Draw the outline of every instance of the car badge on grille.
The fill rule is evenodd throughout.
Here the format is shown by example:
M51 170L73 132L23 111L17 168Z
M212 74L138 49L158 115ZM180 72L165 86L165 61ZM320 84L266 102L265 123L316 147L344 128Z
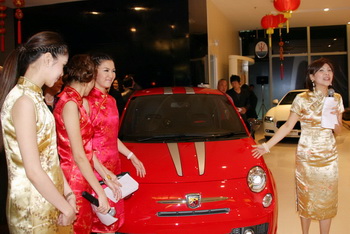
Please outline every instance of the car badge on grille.
M189 208L193 209L197 208L201 206L201 195L199 193L196 193L192 194L187 194L186 197L186 203Z

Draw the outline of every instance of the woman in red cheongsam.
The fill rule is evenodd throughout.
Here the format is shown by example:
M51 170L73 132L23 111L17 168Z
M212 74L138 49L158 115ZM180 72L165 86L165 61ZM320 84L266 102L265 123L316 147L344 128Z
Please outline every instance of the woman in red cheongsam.
M137 171L137 175L144 177L146 173L142 163L118 138L119 115L115 99L107 93L115 78L115 68L113 60L110 56L103 54L99 54L97 55L92 55L92 60L94 61L97 71L95 81L95 86L92 90L87 98L90 108L90 118L94 129L93 144L93 149L96 156L105 167L116 175L122 172L120 163L119 152L121 153L131 160ZM124 205L123 200L120 200L116 203L110 200L110 205L116 208L117 213L115 217L119 219L117 222L109 226L103 225L95 215L93 222L93 226L92 231L98 233L115 233L121 226L124 222ZM96 176L101 179L98 174Z
M98 170L103 178L108 178L109 170L102 170L102 165L94 159L92 145L93 128L87 110L88 106L86 101L86 107L85 109L82 97L87 95L94 85L94 75L95 67L89 55L75 55L69 62L67 66L67 76L65 80L66 86L62 92L54 110L58 139L58 149L61 167L76 197L76 204L78 212L77 217L74 223L74 233L79 234L90 234L92 227L92 210L91 205L86 199L82 197L82 192L85 191L91 193L94 191L98 196L99 206L96 211L104 214L107 213L110 207L105 193L94 173L93 169ZM117 199L121 196L117 183L109 180L107 184L114 192Z

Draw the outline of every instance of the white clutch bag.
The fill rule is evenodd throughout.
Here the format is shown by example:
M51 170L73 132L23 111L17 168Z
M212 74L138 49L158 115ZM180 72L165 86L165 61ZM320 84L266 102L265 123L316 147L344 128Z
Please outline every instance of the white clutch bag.
M138 182L131 177L128 173L124 173L123 175L119 176L118 175L118 180L121 185L122 185L121 190L122 194L122 198L124 198L129 195L138 190L139 186ZM108 198L114 202L116 202L118 201L114 198L112 190L108 187L107 187L104 189Z

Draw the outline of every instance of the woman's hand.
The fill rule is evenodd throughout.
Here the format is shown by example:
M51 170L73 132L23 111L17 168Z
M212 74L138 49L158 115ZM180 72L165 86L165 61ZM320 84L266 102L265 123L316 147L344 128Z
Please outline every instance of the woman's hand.
M113 193L115 198L117 201L121 199L122 197L122 195L120 187L122 187L122 186L119 182L116 175L113 175L111 179L112 180L106 180L104 181L107 186L111 189Z
M100 213L105 214L110 210L110 206L108 200L108 199L105 193L101 194L98 194L98 197L99 205L96 209L96 211Z
M336 115L337 117L340 113L338 107L337 106L332 108L330 113Z
M76 198L73 192L71 195L67 196L66 197L67 202L71 205L75 212L76 213L78 213L76 206Z
M59 216L58 220L58 224L62 226L68 226L72 224L76 218L76 211L73 207L69 207L71 208L64 213L61 213Z
M252 154L254 158L259 158L264 155L264 154L269 152L269 150L265 149L267 148L262 145L253 145L254 149L252 151L253 154Z
M132 155L132 157L130 159L136 170L137 171L137 175L141 177L145 177L146 173L143 163L135 156L137 155Z

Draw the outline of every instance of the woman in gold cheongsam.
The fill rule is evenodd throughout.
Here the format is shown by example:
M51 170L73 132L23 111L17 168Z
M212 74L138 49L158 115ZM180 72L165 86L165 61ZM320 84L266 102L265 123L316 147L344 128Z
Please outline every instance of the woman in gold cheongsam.
M338 188L338 156L334 134L340 134L342 126L342 113L344 110L342 98L340 94L334 93L334 101L338 104L332 109L331 114L336 115L337 123L333 128L325 128L321 126L322 115L322 111L325 99L328 95L328 89L332 83L334 75L334 68L330 61L324 58L313 61L309 66L306 79L308 91L297 95L292 104L290 115L287 121L268 142L259 145L252 151L254 157L259 157L264 154L287 135L299 120L301 124L301 134L296 153L296 167L295 171L297 199L297 209L300 215L302 230L304 234L308 233L311 220L318 220L320 225L320 233L329 233L332 218L337 214Z
M62 76L63 68L68 59L68 49L59 34L52 32L41 32L33 36L25 43L21 45L7 57L0 80L0 86L2 90L0 96L2 133L8 169L8 187L7 208L6 212L10 233L33 234L71 233L72 229L71 225L75 218L75 197L67 183L60 167L57 153L55 123L53 116L44 102L41 86L45 85L51 87Z

